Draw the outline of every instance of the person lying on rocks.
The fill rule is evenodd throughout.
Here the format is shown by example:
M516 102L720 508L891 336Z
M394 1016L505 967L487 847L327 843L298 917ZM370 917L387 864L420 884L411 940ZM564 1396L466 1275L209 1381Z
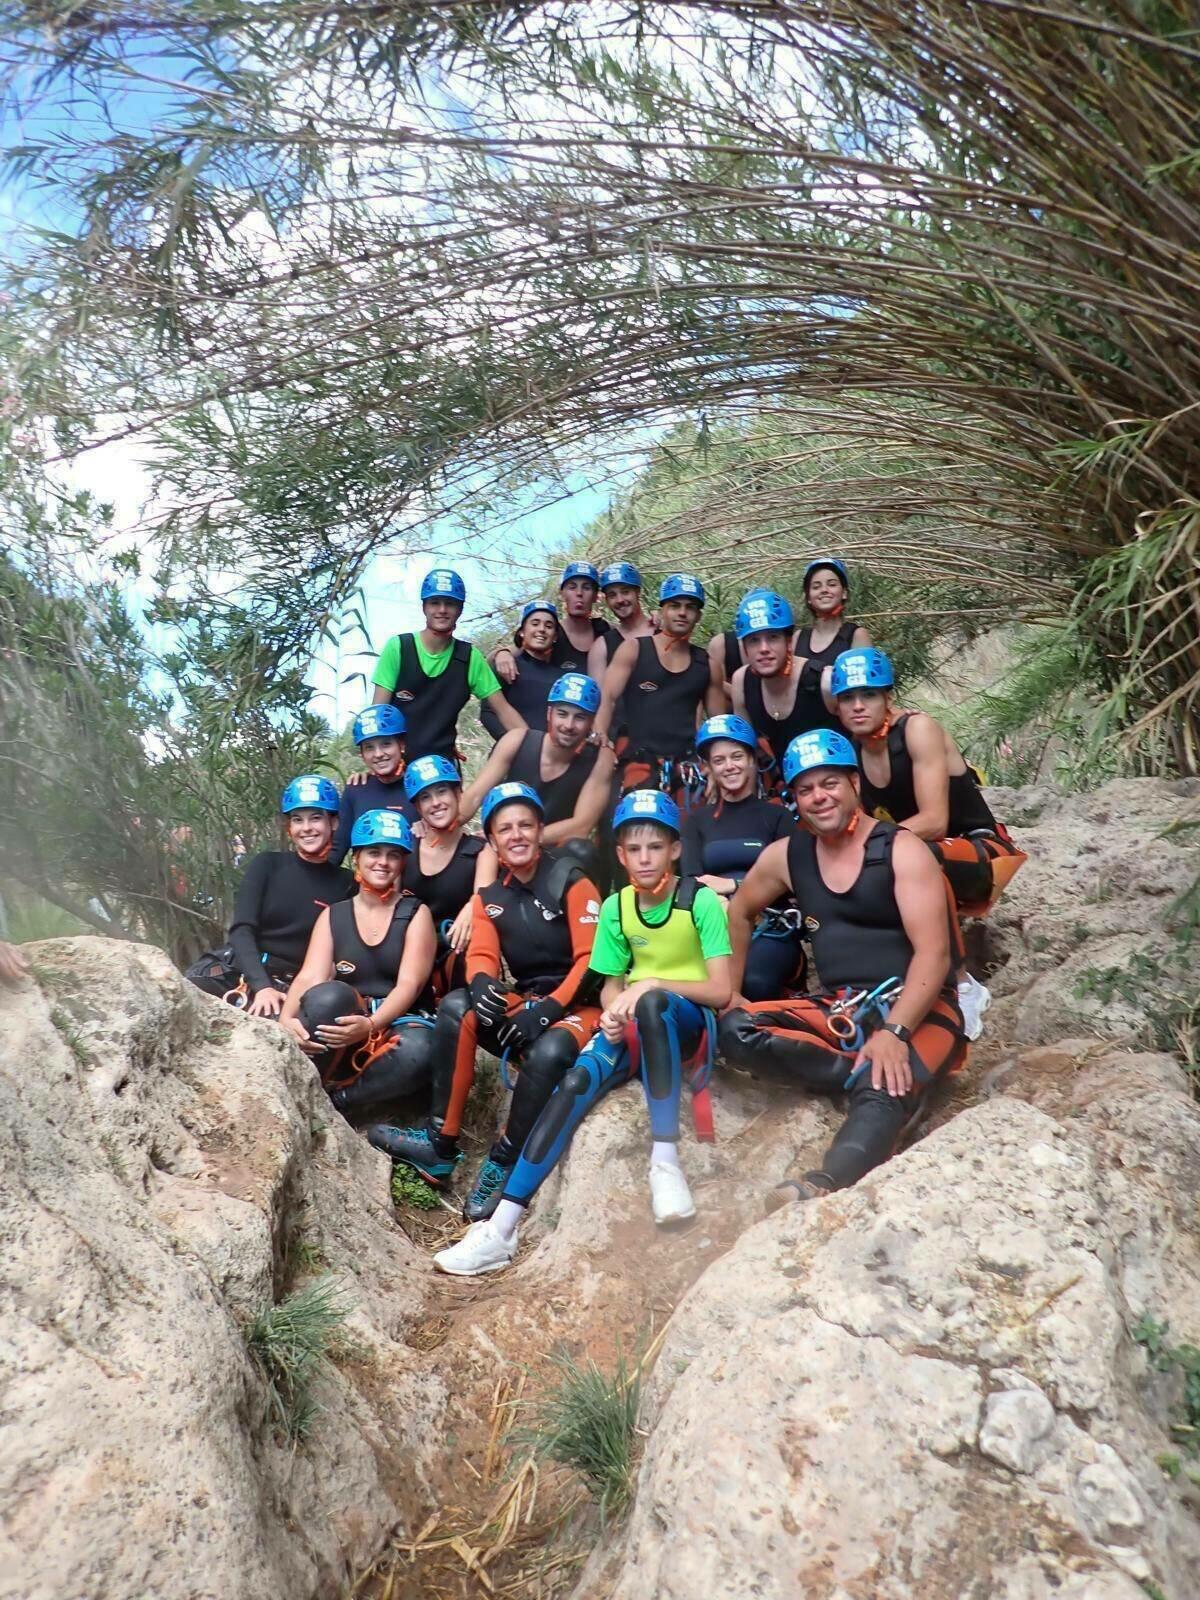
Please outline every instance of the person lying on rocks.
M874 817L898 823L930 844L948 880L961 916L984 916L1026 858L992 813L982 793L979 779L945 729L929 714L895 709L893 664L881 650L868 648L845 651L834 661L830 685L842 726L857 745L863 807ZM969 1040L979 1038L991 996L986 987L968 973L964 963L958 974L958 996Z
M730 949L723 902L712 889L676 873L681 850L679 810L671 799L657 790L641 790L624 796L614 818L618 856L631 884L605 900L591 959L592 972L604 975L600 1031L563 1078L528 1135L493 1216L474 1225L459 1242L434 1256L436 1267L452 1275L472 1276L504 1268L515 1254L518 1229L530 1201L563 1154L576 1128L599 1098L641 1073L649 1111L651 1140L649 1182L653 1217L659 1226L682 1224L696 1214L678 1152L682 1080L689 1076L700 1137L712 1137L708 1090L716 1012L731 998Z
M403 873L414 843L408 820L397 810L370 811L356 820L351 840L358 893L319 914L304 961L285 998L280 1020L315 1063L335 1108L353 1120L376 1114L428 1088L432 1070L433 1025L431 979L436 953L436 933L428 907L403 890Z
M849 1095L847 1118L816 1169L789 1171L768 1199L768 1209L850 1186L888 1157L928 1110L933 1086L962 1067L968 1047L953 977L962 953L949 888L927 843L893 823L872 819L862 811L857 757L849 740L834 731L818 730L795 738L784 757L784 776L794 797L802 829L768 846L742 882L729 907L735 989L740 985L753 928L764 909L786 895L795 897L824 988L809 997L749 1004L738 992L719 1026L719 1051L729 1063L759 1076L813 1092Z
M226 947L206 953L187 969L185 977L204 992L242 1007L252 1016L279 1018L287 991L301 967L316 921L329 907L348 899L355 891L353 878L330 860L339 802L337 787L325 777L306 773L287 785L280 800L283 824L290 849L259 852L246 866L237 893Z
M505 1129L495 1141L465 1201L464 1216L471 1222L489 1215L539 1113L599 1024L598 982L588 970L600 907L600 893L575 857L545 851L543 801L529 785L510 781L492 789L482 805L483 828L499 862L500 878L476 894L466 958L467 987L447 994L437 1012L432 1109L427 1125L405 1128L382 1123L368 1130L370 1142L438 1188L448 1187L461 1156L458 1142L480 1046L519 1068ZM501 980L502 965L512 974L512 985Z

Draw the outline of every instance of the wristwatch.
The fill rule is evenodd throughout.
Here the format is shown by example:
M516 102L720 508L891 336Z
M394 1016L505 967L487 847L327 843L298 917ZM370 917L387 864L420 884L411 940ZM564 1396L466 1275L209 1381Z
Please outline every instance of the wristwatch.
M882 1031L886 1031L892 1034L905 1045L911 1041L911 1030L901 1024L888 1022L883 1025Z

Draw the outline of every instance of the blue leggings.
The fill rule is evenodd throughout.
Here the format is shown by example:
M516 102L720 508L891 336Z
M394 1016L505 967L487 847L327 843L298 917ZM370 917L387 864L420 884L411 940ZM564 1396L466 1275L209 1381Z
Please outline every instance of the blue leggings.
M580 1054L542 1110L504 1187L503 1198L526 1206L558 1162L587 1112L607 1094L633 1078L635 1061L624 1040L614 1044L598 1032ZM692 1002L664 991L650 991L638 1001L635 1012L641 1059L641 1074L648 1104L653 1139L674 1143L678 1138L683 1062L693 1056L704 1040L708 1025L708 1011Z

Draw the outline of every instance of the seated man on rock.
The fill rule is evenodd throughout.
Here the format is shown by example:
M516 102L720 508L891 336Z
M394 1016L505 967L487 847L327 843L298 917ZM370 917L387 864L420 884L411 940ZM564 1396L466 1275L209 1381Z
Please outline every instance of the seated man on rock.
M738 992L719 1029L720 1052L728 1062L763 1077L818 1093L849 1093L848 1115L817 1169L787 1174L768 1199L768 1209L850 1186L889 1156L927 1110L931 1085L962 1067L968 1047L955 991L958 933L947 886L929 845L899 826L869 818L861 808L857 759L849 741L834 731L815 730L794 739L785 756L784 773L803 828L769 845L744 879L728 907L735 988L739 987L753 927L765 908L790 894L799 906L824 988L813 996L748 1005Z
M829 686L843 727L857 745L863 807L871 816L900 824L929 844L949 881L961 916L984 916L1026 858L993 815L980 789L980 781L944 728L927 713L895 710L893 667L888 657L876 648L843 651L834 662ZM967 972L964 964L958 974L958 996L969 1040L980 1037L984 1014L991 1001L990 991Z

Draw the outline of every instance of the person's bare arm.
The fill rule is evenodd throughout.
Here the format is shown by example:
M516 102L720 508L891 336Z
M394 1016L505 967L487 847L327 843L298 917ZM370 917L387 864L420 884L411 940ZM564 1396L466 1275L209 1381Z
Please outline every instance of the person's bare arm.
M281 1010L279 1020L292 1034L305 1052L318 1055L324 1046L309 1038L298 1017L299 1004L305 993L316 985L331 980L334 974L334 953L329 909L324 909L317 918L301 968L290 985Z
M872 645L872 637L868 629L861 625L856 625L852 637L851 648L865 648Z
M604 635L600 635L593 643L588 652L587 665L587 673L597 684L602 684L608 665L608 656Z
M601 705L595 721L595 732L602 742L608 740L615 711L615 705L625 690L637 660L639 645L638 640L626 640L618 647L604 674Z
M732 954L730 961L730 975L733 1005L746 1005L741 989L751 936L758 918L766 907L792 891L787 864L788 840L782 837L769 845L759 855L728 904L727 911Z
M460 797L459 810L459 821L464 823L474 816L487 793L506 778L527 729L522 723L521 728L507 732L498 740L484 765L472 783L466 787Z
M591 836L598 825L609 798L616 758L611 748L603 747L597 753L597 758L593 769L581 790L572 816L547 827L544 834L545 843L552 847L573 839L585 839Z
M730 682L733 709L734 713L744 719L748 720L745 695L745 677L750 668L741 666L734 674Z
M491 653L487 659L500 680L507 685L513 683L519 677L519 664L515 649L507 643L501 643Z
M492 847L487 846L477 854L472 896L453 921L447 936L451 948L458 954L464 953L469 943L477 897L480 891L494 882L498 872L498 860Z
M9 982L16 982L28 975L30 969L27 960L18 948L9 942L0 940L0 979Z
M946 885L939 865L926 843L902 830L896 834L892 857L896 901L913 953L903 980L902 991L889 1010L888 1021L914 1031L926 1018L951 973L952 962L949 927L950 909ZM885 1088L893 1095L905 1095L913 1088L908 1046L885 1029L874 1031L856 1058L855 1067L869 1062L873 1088Z
M912 759L914 788L918 809L914 816L903 819L903 826L910 832L925 840L937 840L945 837L949 818L949 773L944 732L933 719L922 713L914 713L904 725L904 733L909 754Z
M726 690L723 669L715 665L711 653L708 658L709 666L709 682L706 688L704 698L705 712L707 716L716 716L728 710L729 698Z
M482 703L490 707L506 730L523 732L527 731L527 725L524 720L505 698L500 691L484 697Z
M706 647L710 670L710 682L715 680L723 697L722 710L727 705L732 683L726 680L725 669L725 643L723 633L718 633L711 638Z

